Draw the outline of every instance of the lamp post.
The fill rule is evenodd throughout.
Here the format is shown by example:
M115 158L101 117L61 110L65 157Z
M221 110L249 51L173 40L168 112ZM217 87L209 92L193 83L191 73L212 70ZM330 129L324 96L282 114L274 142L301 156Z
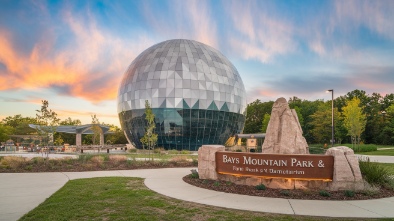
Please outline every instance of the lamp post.
M334 144L334 89L329 89L331 90L327 90L326 93L327 93L331 92L332 96L332 134L331 143L333 148Z

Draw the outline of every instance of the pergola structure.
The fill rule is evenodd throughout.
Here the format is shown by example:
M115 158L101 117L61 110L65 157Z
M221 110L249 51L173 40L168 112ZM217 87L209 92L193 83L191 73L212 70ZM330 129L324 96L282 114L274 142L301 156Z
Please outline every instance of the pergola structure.
M57 126L56 128L56 132L75 134L76 134L76 146L81 146L82 144L82 134L94 134L94 132L92 129L93 126L98 126L100 129L100 145L104 145L104 134L110 134L114 132L109 131L110 127L105 125L95 124L85 124L87 125L69 126ZM36 129L41 130L45 128L45 126L42 126L33 124L29 124L30 127Z

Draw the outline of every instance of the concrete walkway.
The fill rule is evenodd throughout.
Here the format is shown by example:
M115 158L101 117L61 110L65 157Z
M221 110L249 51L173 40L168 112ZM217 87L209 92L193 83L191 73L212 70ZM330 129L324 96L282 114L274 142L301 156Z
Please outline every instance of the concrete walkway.
M167 168L165 169L131 170L109 171L79 172L30 173L4 173L0 174L0 220L5 221L16 220L37 206L63 186L69 180L85 178L113 176L136 177L145 178L145 185L152 190L164 195L177 199L215 206L227 208L262 212L301 215L339 217L394 217L394 197L374 200L350 201L293 200L291 199L269 198L239 195L213 191L199 188L183 182L182 177L190 173L191 168Z

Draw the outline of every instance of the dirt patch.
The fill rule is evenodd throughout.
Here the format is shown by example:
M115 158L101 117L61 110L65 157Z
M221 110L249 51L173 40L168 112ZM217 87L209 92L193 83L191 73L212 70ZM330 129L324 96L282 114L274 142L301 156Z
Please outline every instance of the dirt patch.
M254 186L241 185L237 185L233 183L225 181L218 181L208 180L193 178L189 175L182 178L187 183L202 188L216 191L236 194L265 197L276 198L293 199L316 200L364 200L381 198L392 197L394 196L394 191L391 189L381 188L380 190L370 191L362 191L358 192L348 191L325 191L325 193L320 190L291 190L271 189L267 188L264 190L259 190ZM353 194L353 196L348 196Z

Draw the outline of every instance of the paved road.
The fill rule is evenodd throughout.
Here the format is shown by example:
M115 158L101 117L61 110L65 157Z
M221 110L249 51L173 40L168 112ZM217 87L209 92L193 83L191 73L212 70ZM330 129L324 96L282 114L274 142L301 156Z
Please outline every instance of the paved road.
M325 216L334 217L394 217L394 197L374 200L337 201L305 200L297 200L248 196L218 192L199 188L183 182L182 177L190 173L191 168L168 168L164 169L132 170L108 171L80 172L29 173L4 173L0 174L0 220L8 221L17 220L26 213L34 208L59 189L69 180L85 178L113 176L136 177L145 178L145 185L152 190L164 195L177 199L209 205L242 210L295 215Z

